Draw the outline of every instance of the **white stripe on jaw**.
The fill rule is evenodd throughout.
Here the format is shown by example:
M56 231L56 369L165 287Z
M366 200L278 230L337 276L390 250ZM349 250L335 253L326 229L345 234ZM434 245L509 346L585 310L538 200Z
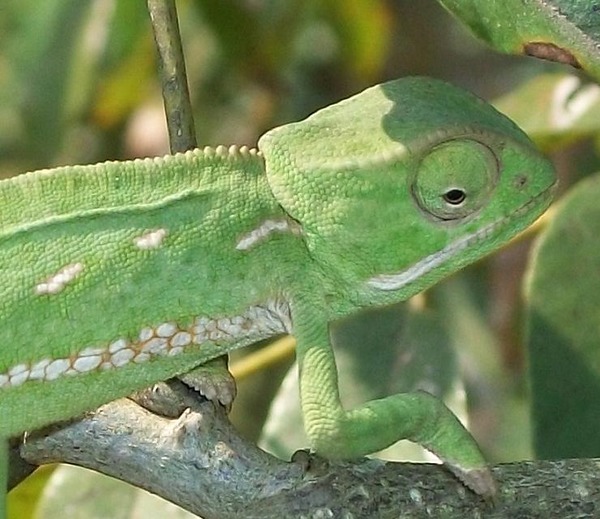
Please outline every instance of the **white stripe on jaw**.
M530 207L537 203L539 199L549 195L556 186L556 182L540 193L539 193L507 216L497 220L470 234L460 238L449 244L442 249L429 255L412 266L398 273L377 275L366 281L368 285L379 290L390 291L400 289L425 275L444 263L449 259L468 247L485 239L499 229L505 226L516 218L526 213Z
M387 291L398 290L418 279L445 263L448 259L455 256L461 251L465 249L469 246L483 239L493 232L497 228L501 226L501 222L495 222L480 230L456 240L442 249L427 256L409 268L394 274L385 274L372 277L367 282L368 285L379 290Z

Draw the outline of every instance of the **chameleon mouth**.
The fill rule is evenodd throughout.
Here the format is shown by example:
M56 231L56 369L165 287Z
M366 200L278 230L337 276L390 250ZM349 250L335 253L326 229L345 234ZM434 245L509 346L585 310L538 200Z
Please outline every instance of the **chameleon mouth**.
M383 274L372 277L366 282L370 287L384 291L391 291L398 290L417 280L442 265L461 252L485 240L499 231L516 218L527 213L532 206L540 206L546 208L549 204L556 186L556 182L550 186L509 215L493 222L475 232L462 237L450 243L440 250L429 255L407 269L393 274Z

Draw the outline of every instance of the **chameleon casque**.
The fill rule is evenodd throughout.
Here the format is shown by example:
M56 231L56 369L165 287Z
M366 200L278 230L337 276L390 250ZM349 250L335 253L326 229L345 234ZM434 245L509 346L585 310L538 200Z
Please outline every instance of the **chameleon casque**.
M411 439L437 454L453 472L480 494L492 493L493 483L479 449L467 431L442 403L426 393L396 394L348 411L339 404L336 367L328 332L328 323L363 308L402 301L495 249L533 222L549 206L556 181L552 166L512 122L475 96L442 82L426 78L407 78L378 85L300 121L268 131L258 142L259 150L231 147L206 148L161 158L64 167L25 174L0 182L0 441L0 484L6 486L8 438L77 415L162 380L182 374L229 351L271 336L290 332L296 337L302 406L306 431L314 451L331 458L352 458L375 452L401 439Z

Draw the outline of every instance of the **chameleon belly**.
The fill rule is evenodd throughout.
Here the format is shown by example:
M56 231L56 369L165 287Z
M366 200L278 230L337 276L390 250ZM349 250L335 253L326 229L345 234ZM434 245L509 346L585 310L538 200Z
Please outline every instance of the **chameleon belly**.
M164 322L154 326L146 326L140 329L139 334L133 339L119 337L108 344L88 346L67 357L53 359L49 357L34 362L17 364L0 375L0 390L18 386L33 381L49 382L59 378L99 371L115 370L131 363L144 363L159 357L175 356L208 343L222 346L226 343L242 342L249 343L292 331L289 304L283 300L273 299L261 305L252 306L240 315L215 317L203 316L196 317L189 326L181 326L175 322Z

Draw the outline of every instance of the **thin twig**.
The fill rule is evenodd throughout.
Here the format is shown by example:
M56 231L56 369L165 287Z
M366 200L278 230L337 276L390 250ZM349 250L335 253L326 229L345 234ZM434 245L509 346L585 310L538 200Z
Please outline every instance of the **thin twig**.
M150 15L159 57L159 68L161 79L164 104L169 136L171 153L183 152L197 147L193 117L187 81L185 65L179 29L175 0L146 0Z

